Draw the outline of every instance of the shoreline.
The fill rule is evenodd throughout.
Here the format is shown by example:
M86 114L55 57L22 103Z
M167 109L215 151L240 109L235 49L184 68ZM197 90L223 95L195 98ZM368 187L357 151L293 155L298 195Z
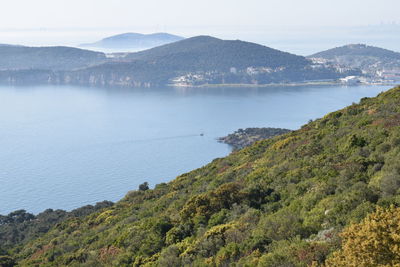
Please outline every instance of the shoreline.
M184 85L168 84L167 87L182 88L216 88L223 87L238 88L242 87L246 88L250 87L253 88L257 88L280 87L286 87L307 86L340 86L338 85L347 86L396 86L400 83L387 82L389 83L371 83L365 84L367 83L351 84L345 84L338 82L308 82L304 83L298 82L300 83L268 84L214 84L192 85Z
M175 84L171 84L148 86L134 86L118 84L110 85L87 84L65 83L33 83L29 84L25 83L8 83L0 82L0 86L28 87L53 86L74 86L79 87L102 88L114 88L137 89L143 89L166 88L188 89L205 88L260 88L287 87L322 86L345 86L349 87L358 86L390 86L394 87L400 85L400 81L398 82L365 83L347 84L335 81L319 81L321 82L315 81L317 82L304 82L282 83L258 84L211 84L191 85Z

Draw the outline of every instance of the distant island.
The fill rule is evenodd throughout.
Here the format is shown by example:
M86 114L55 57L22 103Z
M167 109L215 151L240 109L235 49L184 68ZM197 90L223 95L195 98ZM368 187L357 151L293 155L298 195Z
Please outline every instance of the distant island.
M363 44L350 44L347 45L327 50L308 56L312 61L316 63L336 66L338 68L346 68L359 69L362 73L362 75L347 78L341 81L345 83L378 83L387 81L391 81L395 82L400 80L400 53L378 47L370 46Z
M90 48L97 49L95 48L106 49L110 49L121 52L128 51L135 51L149 49L155 47L182 40L185 38L183 37L166 33L140 34L142 33L124 33L105 38L99 41L93 43L81 44L80 47L86 48Z
M59 46L51 47L32 47L12 45L0 45L0 71L13 71L30 70L34 73L38 70L45 70L60 71L80 69L97 65L107 62L106 54L102 53L70 47Z
M175 87L256 86L355 84L393 84L400 80L400 64L399 53L383 49L361 45L351 45L322 52L306 57L295 55L254 43L237 40L223 40L209 36L197 36L134 53L118 53L108 54L81 49L65 47L46 47L0 46L0 84L61 84L88 86L142 88L171 86Z
M249 146L258 141L274 137L275 136L291 132L291 130L279 128L247 128L245 129L240 129L231 134L224 137L221 137L217 139L220 142L225 143L230 145L236 150Z

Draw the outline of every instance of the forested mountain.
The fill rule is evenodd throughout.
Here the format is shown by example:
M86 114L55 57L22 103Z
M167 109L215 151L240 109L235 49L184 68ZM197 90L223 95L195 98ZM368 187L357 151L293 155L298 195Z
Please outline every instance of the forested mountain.
M68 47L27 47L23 46L1 45L0 48L0 70L20 70L35 69L58 70L70 70L87 67L98 64L104 63L106 60L105 54L91 51Z
M97 42L93 43L84 44L80 45L81 47L102 48L111 49L126 50L130 50L147 49L166 44L178 41L184 39L183 37L165 33L142 34L138 33L125 33L117 35L105 38Z
M377 72L383 72L388 71L400 74L400 53L378 47L370 46L363 44L351 44L344 46L335 48L320 52L309 56L309 58L317 58L324 59L331 62L353 68L359 68L364 71L364 74L377 75Z
M83 218L70 218L58 224L44 235L27 243L4 252L3 262L17 262L22 266L241 266L325 266L383 266L394 266L400 264L398 231L400 224L397 218L398 209L392 207L386 211L390 205L400 206L400 86L372 98L365 98L359 103L329 114L305 125L299 130L256 143L224 158L216 159L204 167L182 175L168 183L159 184L150 190L145 187L128 193L125 198L112 206ZM378 207L378 211L363 220Z
M172 68L177 71L222 71L229 72L231 68L244 69L248 67L268 67L272 68L283 67L295 67L299 68L307 66L309 63L304 57L295 55L277 50L253 43L236 40L235 41L223 40L208 36L198 36L178 42L127 55L128 59L140 60L166 66Z

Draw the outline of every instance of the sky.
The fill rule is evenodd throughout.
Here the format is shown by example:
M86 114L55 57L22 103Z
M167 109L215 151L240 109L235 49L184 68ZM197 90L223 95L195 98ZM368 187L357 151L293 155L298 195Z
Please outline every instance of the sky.
M2 0L0 11L0 43L14 43L30 45L53 45L57 44L76 45L82 42L91 42L111 34L126 32L168 32L189 37L202 34L207 34L227 39L243 39L264 44L275 44L281 47L293 45L295 51L307 38L317 40L333 34L336 39L343 36L344 41L350 40L354 34L354 30L367 27L373 27L370 39L374 37L381 31L375 29L379 26L395 29L400 29L400 19L398 15L400 8L400 0L234 0ZM391 44L387 44L393 48L397 39Z

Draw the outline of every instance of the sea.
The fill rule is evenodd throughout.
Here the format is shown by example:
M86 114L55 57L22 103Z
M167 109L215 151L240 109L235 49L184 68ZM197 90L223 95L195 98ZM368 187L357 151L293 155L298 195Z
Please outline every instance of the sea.
M276 127L296 130L309 121L319 118L330 112L343 108L365 97L373 97L391 86L279 86L262 87L171 88L135 89L62 86L0 86L0 214L7 214L12 211L23 209L36 214L49 208L69 210L104 200L119 201L129 190L136 190L140 184L146 181L152 186L170 181L179 175L200 167L219 157L227 156L232 150L228 145L217 142L217 138L231 133L240 128L255 127Z

